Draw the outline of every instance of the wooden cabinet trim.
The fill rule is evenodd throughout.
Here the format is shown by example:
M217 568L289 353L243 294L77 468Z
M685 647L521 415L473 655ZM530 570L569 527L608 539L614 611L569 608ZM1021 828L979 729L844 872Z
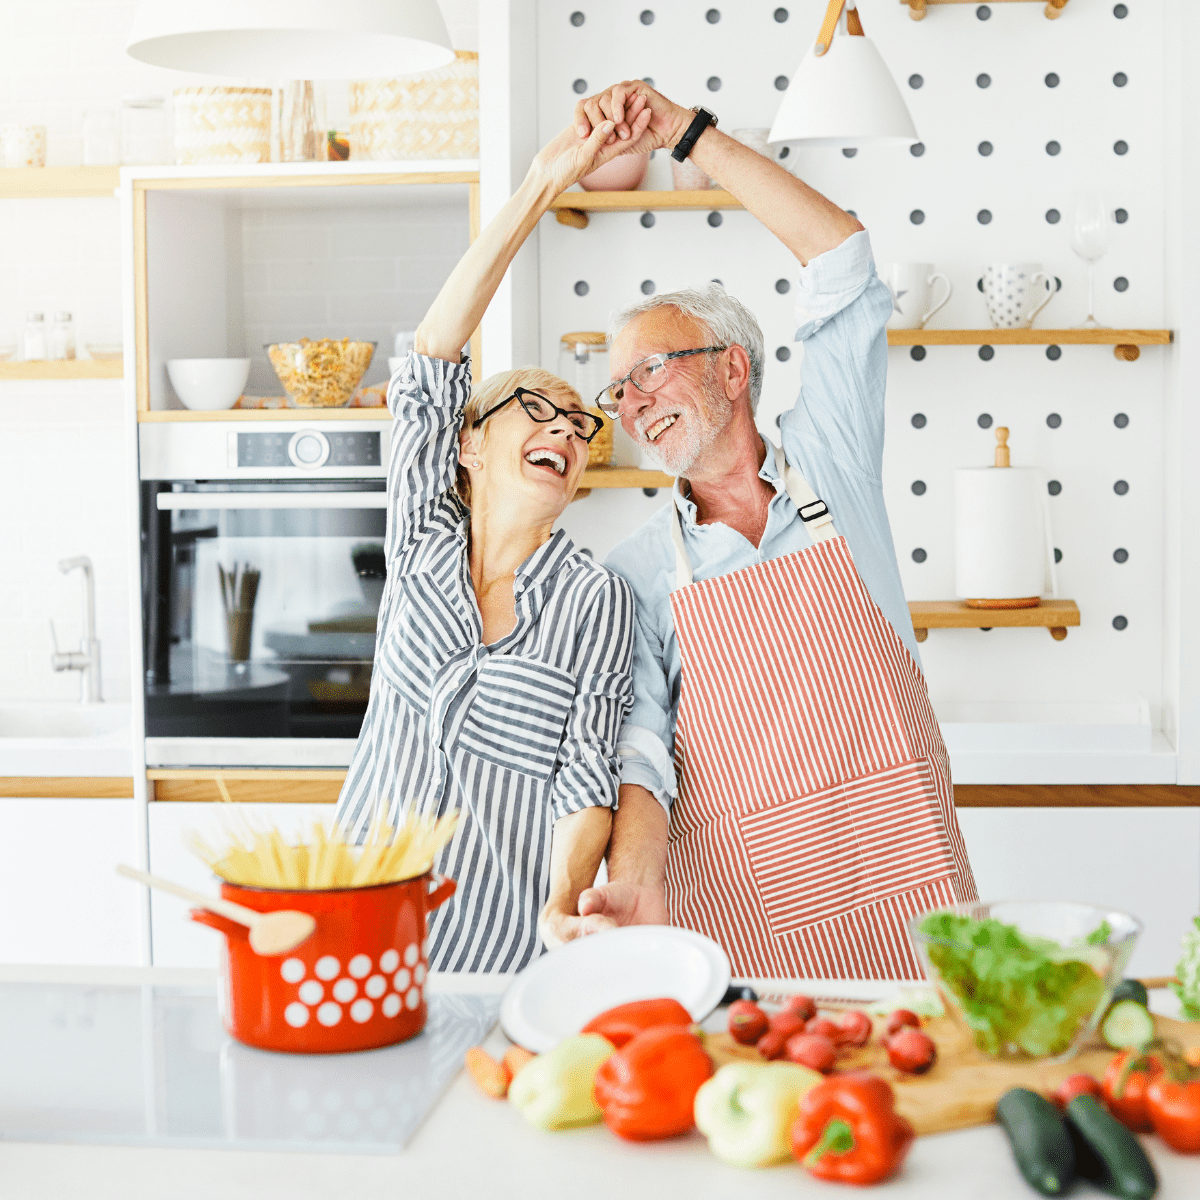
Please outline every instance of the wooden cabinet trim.
M0 777L0 798L115 799L133 799L133 777L59 777L21 776L17 777Z

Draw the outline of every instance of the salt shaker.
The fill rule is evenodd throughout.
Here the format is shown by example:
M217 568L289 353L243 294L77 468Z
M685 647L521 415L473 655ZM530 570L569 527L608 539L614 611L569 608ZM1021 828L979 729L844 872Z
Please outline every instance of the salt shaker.
M71 312L60 311L55 313L48 340L49 359L56 361L75 359L75 335Z
M25 361L44 361L48 358L46 331L43 314L39 312L27 313L24 335L23 357Z

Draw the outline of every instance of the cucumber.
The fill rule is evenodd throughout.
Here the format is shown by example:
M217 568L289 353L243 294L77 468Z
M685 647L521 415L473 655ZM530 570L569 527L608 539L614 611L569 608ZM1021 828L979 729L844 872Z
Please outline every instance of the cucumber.
M1054 1105L1037 1093L1023 1088L1012 1088L1002 1096L997 1105L996 1116L1009 1138L1016 1163L1027 1183L1047 1197L1060 1195L1070 1186L1075 1174L1075 1150L1065 1122Z
M1074 1147L1079 1174L1101 1188L1127 1200L1150 1200L1158 1189L1158 1179L1150 1162L1135 1135L1111 1115L1093 1096L1079 1095L1069 1102L1066 1109L1067 1123Z
M1155 1032L1153 1019L1144 1005L1133 999L1122 999L1112 1005L1102 1023L1101 1032L1105 1041L1110 1047L1120 1050L1143 1046L1154 1038Z
M1144 985L1138 979L1122 979L1114 989L1110 1001L1110 1007L1124 1000L1133 1000L1145 1007L1148 1006L1148 994Z

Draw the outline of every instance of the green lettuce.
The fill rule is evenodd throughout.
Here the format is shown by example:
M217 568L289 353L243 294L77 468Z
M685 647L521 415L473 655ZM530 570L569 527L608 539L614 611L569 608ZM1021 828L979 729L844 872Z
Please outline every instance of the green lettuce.
M1176 975L1179 982L1170 985L1180 1001L1182 1018L1189 1021L1200 1021L1200 916L1193 920L1193 928L1187 931L1181 940L1183 953L1176 966Z
M1053 1056L1066 1052L1081 1027L1092 1018L1107 993L1102 977L1108 966L1107 956L1097 945L1099 930L1078 946L1064 947L1052 940L1023 934L1014 926L992 919L980 920L944 911L926 916L919 929L930 940L926 951L945 988L955 997L980 1049L994 1056L1014 1045L1031 1056Z

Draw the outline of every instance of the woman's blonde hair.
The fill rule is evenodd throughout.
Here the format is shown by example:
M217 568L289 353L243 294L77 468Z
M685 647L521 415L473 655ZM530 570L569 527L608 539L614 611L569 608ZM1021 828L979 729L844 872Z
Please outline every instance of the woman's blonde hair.
M464 409L462 427L465 432L470 432L474 423L480 416L522 387L543 393L553 400L565 400L583 406L582 396L568 382L548 371L537 367L524 367L492 375L483 381L473 392ZM465 504L470 505L471 491L469 473L460 463L457 470L457 492ZM486 421L477 432L481 447L486 446L490 426Z

